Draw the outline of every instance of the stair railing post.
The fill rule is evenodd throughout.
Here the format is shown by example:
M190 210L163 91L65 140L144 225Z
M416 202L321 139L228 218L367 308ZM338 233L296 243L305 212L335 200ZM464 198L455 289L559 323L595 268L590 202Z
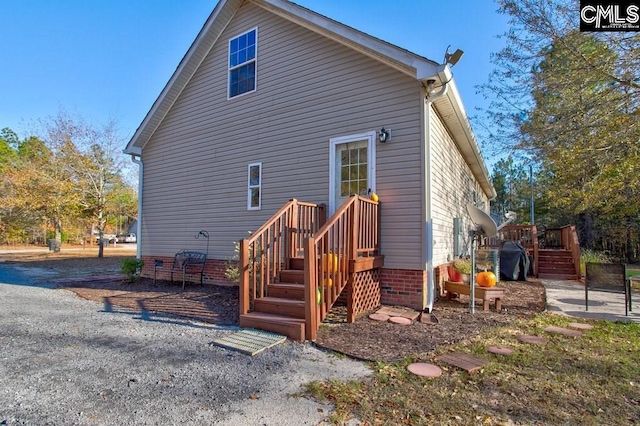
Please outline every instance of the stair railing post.
M304 246L305 306L305 339L315 341L318 327L318 298L322 298L326 295L321 294L318 297L318 290L317 269L318 265L316 249L316 242L314 237L305 238Z
M239 267L240 275L239 298L240 316L249 313L249 282L250 278L249 273L249 244L245 239L241 239L239 247Z
M293 203L291 209L291 214L289 215L288 226L289 243L287 249L288 250L287 257L289 259L297 255L296 250L299 243L298 241L299 237L299 222L298 224L299 216L299 205L296 199L292 199Z
M356 199L352 206L351 224L350 222L351 230L351 243L350 250L351 248L350 256L350 260L355 260L357 256L358 249L359 223L360 217L359 219L360 210L359 206L360 202L359 196L355 195Z
M317 229L314 230L314 233L322 227L326 222L327 217L326 204L322 203L317 205Z

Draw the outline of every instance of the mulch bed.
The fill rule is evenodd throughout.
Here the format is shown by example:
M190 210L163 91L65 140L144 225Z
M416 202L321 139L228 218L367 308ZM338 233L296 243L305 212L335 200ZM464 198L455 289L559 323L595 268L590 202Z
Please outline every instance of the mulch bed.
M105 304L105 310L113 310L113 306L138 311L142 311L170 315L191 320L212 323L220 325L237 325L239 313L238 302L238 288L234 286L187 284L186 288L182 291L182 283L158 280L155 285L152 279L143 278L134 283L130 283L125 280L96 280L81 282L66 282L62 280L57 283L58 288L65 288L76 293L79 297Z
M433 351L437 346L452 344L478 335L494 327L508 324L516 319L531 317L545 309L544 287L537 281L499 283L507 289L502 312L482 311L481 300L476 307L474 315L470 313L468 296L452 300L441 298L434 303L433 315L437 318L437 324L427 324L415 321L409 326L371 320L365 315L359 317L355 323L346 323L346 308L336 305L319 331L316 345L364 360L390 362L402 359L410 355ZM142 279L133 285L122 281L93 281L82 283L59 284L84 298L102 303L109 308L115 306L134 310L161 313L194 320L226 325L238 324L238 287L189 284L183 292L181 284L159 281L156 286L151 279Z
M335 325L325 323L318 332L317 345L337 351L359 359L390 362L402 359L410 355L433 351L438 346L451 344L477 336L494 327L507 325L517 319L532 317L545 309L545 293L543 285L535 280L528 282L503 282L499 285L507 289L501 313L494 311L492 306L490 311L482 311L482 301L476 301L475 314L470 313L468 296L450 300L442 298L435 302L433 312L438 321L435 325L415 321L409 326L371 320L366 315L361 317L354 323L343 323Z

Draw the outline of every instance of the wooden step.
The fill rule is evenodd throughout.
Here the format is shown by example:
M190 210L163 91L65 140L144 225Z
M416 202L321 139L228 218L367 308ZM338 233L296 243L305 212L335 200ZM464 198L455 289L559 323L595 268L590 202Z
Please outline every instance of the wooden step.
M573 264L538 264L538 272L570 272L575 273L575 268Z
M263 297L254 300L254 312L260 312L281 315L296 318L305 318L305 304L304 300L295 300L273 297Z
M572 259L573 254L569 251L559 250L555 251L539 251L538 256L539 259Z
M573 274L551 273L540 273L538 274L538 278L543 279L547 279L568 280L572 280L577 281L578 279L577 274L576 276L575 271Z
M280 315L257 312L252 312L240 315L239 322L240 327L259 329L285 335L292 340L297 341L305 341L305 323L304 319L293 318Z
M291 283L304 284L304 270L293 270L280 270L280 282Z
M279 283L269 284L267 288L267 294L271 297L298 300L304 300L305 291L304 290L304 284L290 283L283 283Z
M289 264L289 268L292 270L304 270L304 258L300 257L296 257L298 258L290 258Z
M573 259L570 257L551 257L547 258L539 258L538 261L540 263L547 263L552 264L557 263L564 264L566 263L573 264Z

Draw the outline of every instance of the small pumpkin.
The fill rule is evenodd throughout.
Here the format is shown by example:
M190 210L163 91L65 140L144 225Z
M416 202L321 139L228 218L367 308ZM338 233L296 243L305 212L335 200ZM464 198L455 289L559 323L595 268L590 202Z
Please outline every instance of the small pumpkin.
M497 281L496 275L493 272L489 271L485 271L478 273L476 276L476 283L481 287L487 287L487 288L495 286Z
M322 301L322 293L320 288L318 288L316 294L316 299L317 305L321 305Z
M370 198L373 202L377 202L379 201L379 197L375 192L370 194Z
M333 282L332 278L326 278L324 284L326 288L331 288L333 286Z

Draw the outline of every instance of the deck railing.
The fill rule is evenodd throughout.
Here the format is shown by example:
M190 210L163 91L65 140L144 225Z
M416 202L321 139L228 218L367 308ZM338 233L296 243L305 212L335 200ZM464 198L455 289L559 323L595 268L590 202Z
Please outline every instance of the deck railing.
M266 296L267 284L275 282L281 270L289 267L289 261L292 257L299 256L303 250L304 241L315 233L324 223L326 219L326 210L324 205L303 202L293 199L288 202L261 227L248 238L240 241L239 265L240 277L239 295L240 313L247 314L250 308L250 300Z
M379 253L380 238L379 225L379 203L354 195L347 202L343 204L318 232L306 240L304 260L305 270L305 314L307 339L314 340L319 326L348 283L353 272L356 259L375 255ZM348 305L353 302L348 299Z

